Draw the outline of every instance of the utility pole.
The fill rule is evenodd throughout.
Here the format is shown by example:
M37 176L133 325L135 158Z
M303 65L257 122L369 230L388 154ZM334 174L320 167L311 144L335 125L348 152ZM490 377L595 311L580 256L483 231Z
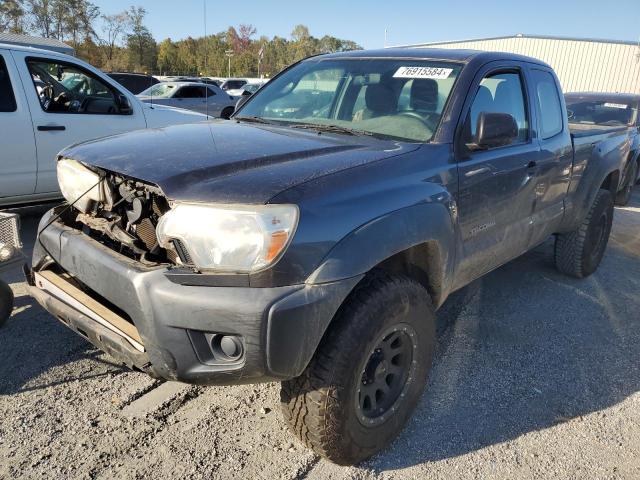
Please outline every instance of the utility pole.
M231 58L234 54L233 50L227 50L226 49L225 54L228 58L228 78L232 77L231 76L230 74L231 62Z
M384 48L387 48L387 38L388 30L389 29L385 28L384 33Z
M263 44L260 49L258 53L258 78L262 78L260 76L260 72L261 62L263 58L264 54L265 45Z

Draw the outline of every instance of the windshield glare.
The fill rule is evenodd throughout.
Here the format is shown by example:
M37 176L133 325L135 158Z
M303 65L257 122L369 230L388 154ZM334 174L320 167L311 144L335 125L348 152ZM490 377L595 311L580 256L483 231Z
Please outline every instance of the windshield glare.
M138 95L144 96L165 97L169 97L172 93L175 87L174 85L160 83L153 86L143 91Z
M266 120L287 123L336 126L370 133L378 136L414 142L429 142L437 129L445 105L461 67L456 64L408 59L327 59L317 58L304 61L262 87L238 113L238 117L258 117Z
M632 125L636 120L638 110L636 106L620 101L589 100L584 98L578 99L567 98L566 101L568 114L570 123L592 124L599 125Z

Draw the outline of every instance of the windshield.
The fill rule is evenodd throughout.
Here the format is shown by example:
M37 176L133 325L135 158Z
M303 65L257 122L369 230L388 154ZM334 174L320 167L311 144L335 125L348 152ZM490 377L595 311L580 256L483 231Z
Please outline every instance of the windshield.
M609 101L567 97L566 100L568 115L570 123L592 124L599 125L631 125L635 123L638 110L637 105L630 104L622 101Z
M265 85L242 107L235 118L258 118L268 121L295 125L327 126L384 137L414 142L429 142L437 129L445 105L461 67L456 64L410 59L351 59L345 58L329 59L315 58L300 63Z
M138 95L145 96L151 96L158 97L162 98L162 97L166 98L170 97L175 89L175 85L161 83L153 86L143 91Z

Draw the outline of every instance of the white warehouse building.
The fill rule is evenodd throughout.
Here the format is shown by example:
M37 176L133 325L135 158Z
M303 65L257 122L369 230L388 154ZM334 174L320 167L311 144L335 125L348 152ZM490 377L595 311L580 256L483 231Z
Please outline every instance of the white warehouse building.
M513 36L408 45L402 47L424 48L467 49L510 52L537 58L551 65L556 72L565 92L589 91L600 92L640 93L640 43L617 41L540 36L518 35Z

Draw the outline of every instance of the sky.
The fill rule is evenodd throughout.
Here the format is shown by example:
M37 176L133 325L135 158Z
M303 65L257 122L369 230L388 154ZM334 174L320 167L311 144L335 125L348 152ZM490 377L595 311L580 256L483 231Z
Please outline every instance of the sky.
M216 33L241 23L253 24L260 35L288 37L295 24L305 24L315 38L327 35L355 41L365 48L380 48L384 46L386 28L388 45L397 45L521 34L640 41L640 0L444 0L387 1L339 0L297 0L239 0L228 2L212 0L92 0L105 14L116 13L134 5L144 7L148 13L146 24L158 41L168 37L177 40L190 36L195 37L204 35L203 1L207 1L207 33Z

